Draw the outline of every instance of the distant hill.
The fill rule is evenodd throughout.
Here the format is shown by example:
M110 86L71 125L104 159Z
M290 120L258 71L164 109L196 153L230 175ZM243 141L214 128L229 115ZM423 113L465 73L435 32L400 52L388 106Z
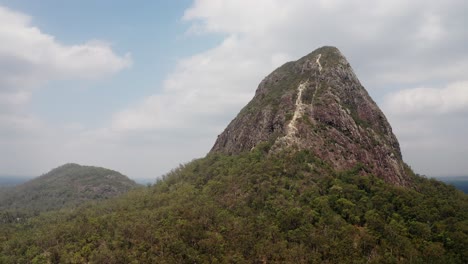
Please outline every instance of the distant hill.
M8 209L12 210L29 211L45 211L62 208L62 207L78 205L90 200L99 200L117 196L124 193L138 185L127 177L118 172L104 168L89 166L83 166L76 164L65 164L43 175L16 186L5 189L0 193L0 210L4 210Z
M23 183L31 179L31 178L15 176L7 175L0 175L0 188L3 187L9 187Z
M468 193L468 176L461 176L457 177L439 177L438 180L439 180L452 185L458 189L464 192L464 193Z

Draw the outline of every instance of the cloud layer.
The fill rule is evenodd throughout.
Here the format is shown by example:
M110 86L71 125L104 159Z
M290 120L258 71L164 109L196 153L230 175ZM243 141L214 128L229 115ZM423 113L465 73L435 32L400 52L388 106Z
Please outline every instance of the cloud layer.
M386 107L395 114L408 116L413 115L427 116L440 115L467 114L468 112L468 81L459 81L461 82L451 83L442 88L415 88L402 90L391 94L385 100Z
M386 96L383 103L383 107L402 143L402 148L407 158L420 173L439 176L450 175L465 175L468 170L466 159L468 155L468 145L465 140L468 133L468 81L459 81L452 83L448 83L443 87L422 88L420 87L400 90Z

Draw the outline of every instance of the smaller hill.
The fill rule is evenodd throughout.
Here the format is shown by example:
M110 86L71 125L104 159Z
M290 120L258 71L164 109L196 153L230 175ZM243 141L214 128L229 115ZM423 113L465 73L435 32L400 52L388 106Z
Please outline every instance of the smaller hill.
M9 188L0 194L0 210L10 210L28 212L39 212L52 210L70 206L75 206L91 200L101 200L120 195L139 185L127 177L116 171L99 167L87 166L83 166L76 164L65 164L39 177L33 179L22 184Z

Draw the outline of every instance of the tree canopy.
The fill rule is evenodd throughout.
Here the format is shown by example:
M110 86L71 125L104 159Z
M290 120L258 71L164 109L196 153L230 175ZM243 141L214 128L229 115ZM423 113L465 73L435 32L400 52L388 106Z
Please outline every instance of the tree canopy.
M335 171L307 151L292 152L284 151L273 155L267 154L261 146L250 152L232 156L213 154L181 166L166 175L153 185L131 191L121 197L83 206L73 210L67 209L43 213L24 222L0 225L0 263L268 263L272 262L311 263L468 263L468 196L452 187L437 181L412 174L413 184L411 188L397 187L372 176L362 176L363 165L348 171Z

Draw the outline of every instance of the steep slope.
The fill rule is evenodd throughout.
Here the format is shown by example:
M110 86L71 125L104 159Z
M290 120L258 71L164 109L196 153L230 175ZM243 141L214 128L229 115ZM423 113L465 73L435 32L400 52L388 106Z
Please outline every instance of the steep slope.
M295 62L286 63L268 76L261 82L253 99L228 126L218 138L211 151L229 154L236 154L250 150L262 142L269 142L273 145L270 151L287 148L308 149L338 170L350 169L358 164L363 164L363 174L372 173L395 185L406 186L410 185L409 178L405 173L405 167L397 140L385 116L360 83L348 62L338 49L331 47L322 47Z
M97 200L110 198L124 193L137 186L137 184L118 172L103 168L88 166L83 166L76 164L67 164L54 169L47 173L39 177L14 187L10 188L0 196L0 210L10 209L26 211L24 210L46 211L61 208L66 206L77 205L90 200Z

